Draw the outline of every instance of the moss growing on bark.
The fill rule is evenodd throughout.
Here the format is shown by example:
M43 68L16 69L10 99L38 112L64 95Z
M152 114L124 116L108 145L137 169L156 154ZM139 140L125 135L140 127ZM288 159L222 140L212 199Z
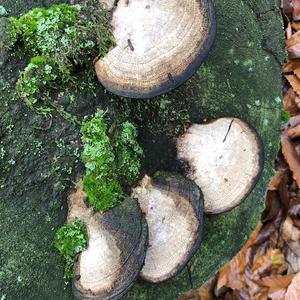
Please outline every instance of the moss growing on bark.
M64 225L58 229L56 233L54 245L59 252L64 258L66 263L65 270L65 278L70 279L73 277L74 273L73 274L74 260L78 254L86 249L88 242L88 236L86 227L83 221L77 218L75 218L71 223Z
M137 135L134 125L129 122L125 122L119 125L118 124L108 129L103 117L103 113L97 113L93 119L84 122L81 130L84 147L82 159L85 163L86 173L83 180L83 186L89 201L98 210L105 211L115 206L117 202L123 198L124 194L122 187L126 188L135 182L139 175L141 166L140 161L142 154L142 150L136 141Z
M97 57L102 57L107 53L110 47L114 45L114 39L110 30L110 13L103 9L96 0L86 0L80 5L76 5L60 4L51 6L49 9L41 8L36 8L18 18L11 17L1 21L1 31L5 32L5 40L0 43L1 47L11 50L18 47L31 58L30 63L21 73L17 86L16 93L16 97L24 101L31 108L42 114L50 114L52 109L46 103L51 100L51 91L57 89L62 86L66 88L70 86L74 86L78 88L76 73L79 68L92 68L93 60Z

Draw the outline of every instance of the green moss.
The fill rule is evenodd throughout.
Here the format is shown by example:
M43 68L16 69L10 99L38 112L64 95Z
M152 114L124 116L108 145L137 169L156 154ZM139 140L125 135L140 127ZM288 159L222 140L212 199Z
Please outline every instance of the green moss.
M59 252L64 258L66 263L65 272L65 278L70 279L74 276L73 273L74 259L78 254L86 249L88 242L88 236L86 227L83 221L77 218L75 218L72 222L61 227L56 232L54 245Z
M137 137L137 132L135 127L131 122L126 121L120 125L119 131L113 140L113 147L116 154L116 163L118 167L118 175L121 181L126 185L132 185L137 179L140 173L141 164L140 159L143 154L143 152L141 148L136 141Z
M137 133L134 125L129 122L122 123L111 128L111 136L108 136L108 130L102 113L97 113L93 119L84 122L81 130L84 149L82 157L85 164L86 174L83 180L83 186L89 201L98 210L105 211L113 207L117 202L123 198L124 193L121 186L126 187L134 183L139 175L140 171L140 159L142 155L142 150L136 141Z
M281 115L281 119L283 123L285 123L289 120L291 116L290 113L286 112L287 111L282 111Z
M91 68L93 61L96 57L102 57L107 53L110 47L114 45L114 39L111 33L109 24L110 18L110 14L102 8L96 0L86 0L80 5L76 5L60 4L51 6L49 9L41 8L36 8L18 18L11 17L7 19L5 25L1 26L6 33L6 42L2 42L0 46L6 48L10 49L18 47L31 58L30 64L24 69L18 82L16 97L22 100L30 107L41 113L51 113L51 108L45 109L50 97L50 92L62 86L67 87L74 86L79 88L88 84L77 83L76 72L76 68ZM33 74L33 81L28 80ZM37 102L41 102L40 106Z

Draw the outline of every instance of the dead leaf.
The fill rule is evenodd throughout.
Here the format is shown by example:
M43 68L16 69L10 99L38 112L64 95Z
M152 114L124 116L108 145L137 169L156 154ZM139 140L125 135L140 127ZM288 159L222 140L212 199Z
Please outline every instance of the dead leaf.
M291 284L287 290L287 292L285 296L284 300L299 300L300 296L300 273L297 273L293 279L291 283Z
M295 21L299 21L300 19L300 1L298 0L292 0L291 3L291 5L293 9L293 14L292 12L293 20Z
M294 60L289 60L283 67L283 72L287 73L290 72L294 71L295 69L300 68L300 59L292 59Z
M296 138L300 136L300 124L298 124L298 125L294 127L289 129L288 132L288 136L291 140L292 139Z
M292 22L291 25L292 29L296 31L298 31L300 28L300 22Z
M299 188L300 186L300 160L294 146L288 136L284 134L281 134L281 142L282 152L293 174L293 177Z
M294 90L297 94L299 97L300 93L300 79L295 75L286 75L285 77L288 81ZM300 50L300 48L298 49ZM298 52L300 53L300 51Z

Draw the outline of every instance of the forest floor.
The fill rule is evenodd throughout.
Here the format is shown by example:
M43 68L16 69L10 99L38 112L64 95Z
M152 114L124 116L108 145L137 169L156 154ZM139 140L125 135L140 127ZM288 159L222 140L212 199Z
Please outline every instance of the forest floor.
M226 116L241 118L254 126L263 140L265 153L265 166L263 174L255 189L239 207L221 216L205 217L204 239L198 253L180 275L166 283L155 286L137 283L125 299L136 300L173 299L184 291L200 286L209 278L241 248L256 225L263 209L263 199L269 179L274 173L274 162L279 146L279 130L281 123L281 66L285 59L282 17L273 0L214 0L217 18L217 37L213 48L206 61L188 82L166 96L144 101L123 99L109 94L98 83L96 91L79 92L68 90L61 101L66 110L80 119L93 113L98 108L104 108L113 101L114 109L127 109L129 117L139 125L140 143L146 153L142 170L151 174L158 169L171 169L175 153L172 137L180 123L199 122L209 119ZM52 119L45 119L30 110L21 102L12 100L15 86L19 72L27 64L27 58L20 53L13 56L9 53L1 50L0 55L0 195L0 300L35 299L73 299L71 288L65 285L63 279L63 261L53 247L53 240L56 229L66 221L66 194L72 186L81 167L80 160L81 149L79 127L73 124L54 113ZM62 1L27 0L23 1L0 0L0 4L4 7L9 15L17 16L36 6L48 6ZM155 115L148 116L153 109Z

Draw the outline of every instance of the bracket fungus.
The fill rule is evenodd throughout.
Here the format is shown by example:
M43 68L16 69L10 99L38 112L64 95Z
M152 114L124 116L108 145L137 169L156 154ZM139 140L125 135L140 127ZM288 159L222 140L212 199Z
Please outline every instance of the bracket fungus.
M206 124L195 124L190 127L184 135L177 139L178 158L188 163L189 169L187 177L195 181L202 191L204 196L204 209L206 213L213 214L221 213L229 210L240 204L242 201L254 187L260 176L262 171L264 161L263 148L259 137L256 132L251 126L237 118L221 118Z
M134 199L128 198L114 208L104 213L94 213L92 208L88 208L84 201L85 194L82 189L82 185L78 184L76 191L69 196L69 203L68 222L70 222L76 217L84 221L87 227L89 239L88 248L80 254L75 264L74 272L73 289L74 294L77 299L120 299L131 287L134 283L144 262L147 240L147 224L138 204Z
M180 175L167 173L159 173L161 174L153 179L146 175L135 189L133 189L132 197L136 197L142 210L145 214L148 225L149 237L149 245L146 254L145 263L141 271L140 276L143 280L153 283L158 283L166 280L174 276L183 269L198 248L202 237L203 217L203 201L201 192L196 184Z
M179 86L192 76L206 57L213 43L216 32L216 23L212 0L119 0L114 9L112 19L113 34L116 40L116 46L109 51L107 55L96 62L95 67L98 78L105 88L117 95L134 98L150 98L169 91ZM107 0L102 0L107 5Z

